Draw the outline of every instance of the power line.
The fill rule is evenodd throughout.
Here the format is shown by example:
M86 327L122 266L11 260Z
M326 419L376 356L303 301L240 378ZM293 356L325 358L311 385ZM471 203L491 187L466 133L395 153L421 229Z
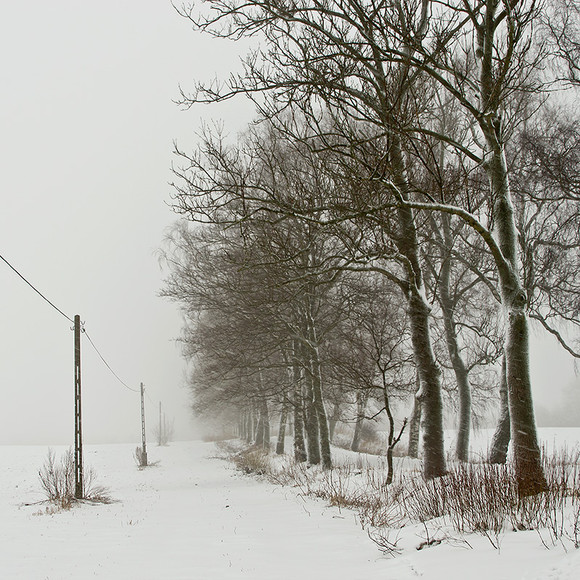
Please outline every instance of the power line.
M155 403L149 394L147 390L145 390L145 394L146 396L150 401L154 406L155 404Z
M122 385L129 390L138 394L139 390L134 389L125 383L117 374L108 363L98 349L84 328L83 331L87 338L89 342L103 362L110 371L119 382Z
M52 307L69 321L74 324L74 320L68 316L61 310L43 294L31 283L7 260L0 254L0 259L6 263L17 275Z
M74 324L74 320L68 316L61 310L43 294L30 282L5 258L0 253L0 259L10 267L13 272L14 272L31 288L52 307L69 321ZM140 392L136 389L133 389L122 380L107 362L83 327L82 331L86 336L89 342L103 362L110 371L115 377L124 387L133 392Z

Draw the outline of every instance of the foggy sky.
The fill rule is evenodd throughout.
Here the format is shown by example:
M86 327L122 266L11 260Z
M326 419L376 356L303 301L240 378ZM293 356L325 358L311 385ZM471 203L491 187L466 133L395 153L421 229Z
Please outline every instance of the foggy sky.
M174 340L179 334L181 320L176 306L157 297L163 277L155 255L167 227L177 219L169 207L173 139L185 147L195 142L194 134L209 109L183 112L171 101L178 97L178 85L193 87L193 78L208 78L232 59L229 47L197 36L166 0L109 0L94 2L36 0L1 4L0 13L0 49L2 56L2 89L0 93L0 194L0 253L70 317L79 313L93 341L118 375L133 388L146 383L149 428L156 422L158 401L162 401L168 417L175 417L176 437L189 438L193 433L184 380L184 364ZM0 315L0 443L67 443L73 441L73 335L70 323L25 285L5 264L0 263L1 308ZM83 339L83 427L85 442L140 441L140 397L119 384ZM217 113L226 119L237 112L224 107Z
M231 43L199 37L165 0L103 0L96 2L30 0L2 4L0 11L0 49L2 56L2 89L0 93L0 252L68 316L80 315L90 336L116 373L135 390L141 381L146 384L149 434L156 420L158 401L162 401L168 416L175 418L177 438L188 438L195 434L184 383L185 367L174 339L179 335L181 320L176 306L157 297L163 277L155 255L167 227L177 219L168 207L172 143L176 138L182 146L192 146L202 117L217 116L235 131L250 117L249 108L238 103L183 112L171 100L178 98L178 84L191 89L194 80L228 72L236 59ZM0 444L21 443L64 444L73 442L73 337L70 323L41 299L0 262L0 394ZM121 386L83 339L83 427L85 442L140 441L139 396ZM533 351L534 386L539 404L550 409L557 385L568 388L574 381L571 361L560 353L551 340L535 344Z

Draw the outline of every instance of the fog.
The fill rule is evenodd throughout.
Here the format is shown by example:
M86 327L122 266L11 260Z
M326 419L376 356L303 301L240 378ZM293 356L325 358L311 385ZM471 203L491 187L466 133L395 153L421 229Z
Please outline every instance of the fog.
M206 108L183 112L172 102L179 96L178 85L193 87L193 78L207 78L230 69L235 60L235 45L199 37L165 0L88 2L31 0L24 3L3 3L0 13L0 49L3 55L3 89L0 94L0 187L2 198L0 214L0 254L69 317L79 314L97 348L116 373L133 390L145 383L148 433L157 420L157 406L160 400L169 419L174 419L176 439L193 438L197 432L184 379L186 370L177 341L182 323L176 306L157 297L165 276L155 255L166 230L177 219L169 207L173 140L188 147L195 142L194 133L211 112ZM1 308L0 313L0 444L65 444L73 441L73 336L70 322L33 291L5 263L0 263ZM140 442L140 404L138 394L122 386L84 338L82 350L83 428L85 442ZM578 402L578 386L570 359L560 353L553 340L536 341L533 354L534 382L541 417L551 423L565 419L569 396ZM210 111L235 132L249 116L249 107L236 101Z
M164 277L155 254L169 225L177 219L169 207L173 139L187 145L194 143L194 134L209 109L183 112L173 102L179 95L178 85L192 86L194 77L207 78L233 58L231 48L196 35L167 0L82 2L33 0L23 3L3 3L0 12L0 49L3 55L3 88L0 94L0 189L3 197L0 213L0 253L68 317L79 314L97 348L119 377L135 390L145 383L148 425L157 422L157 404L162 401L168 418L174 418L177 439L195 436L184 379L185 369L176 340L182 323L176 306L157 297ZM0 263L2 306L0 312L0 443L66 443L73 440L73 335L70 322L37 295L4 264ZM119 383L84 338L82 348L83 431L86 442L140 441L140 397ZM240 120L238 105L220 108L218 116Z

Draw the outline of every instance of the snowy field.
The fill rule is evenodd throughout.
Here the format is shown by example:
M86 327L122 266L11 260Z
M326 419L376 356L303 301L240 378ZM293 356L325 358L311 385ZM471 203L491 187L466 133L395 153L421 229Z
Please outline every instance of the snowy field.
M561 544L546 549L535 532L505 533L498 552L484 537L468 536L469 544L452 540L417 552L416 548L422 541L418 528L401 529L399 544L404 552L395 558L383 556L361 527L354 512L330 507L320 500L301 497L295 489L278 487L238 473L230 463L218 458L214 444L196 441L172 443L168 448L149 448L149 461L158 461L158 465L138 471L133 458L134 445L106 445L85 447L85 466L94 468L98 483L106 486L116 501L108 505L83 504L59 513L47 513L37 473L46 458L47 447L0 446L0 510L1 526L0 549L0 579L9 579L170 579L223 580L246 578L256 580L365 579L499 580L503 579L570 580L580 579L580 551ZM549 445L577 445L580 430L541 430L541 437ZM58 456L65 449L55 447Z

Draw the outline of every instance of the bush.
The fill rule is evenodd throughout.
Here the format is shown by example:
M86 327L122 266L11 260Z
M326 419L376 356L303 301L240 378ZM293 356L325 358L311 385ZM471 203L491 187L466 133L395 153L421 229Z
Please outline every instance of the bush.
M263 451L250 448L242 451L231 446L229 455L239 469L248 474L259 474L275 484L296 486L303 494L323 499L335 507L356 509L359 521L382 551L396 554L396 541L390 537L390 533L406 525L422 525L429 536L429 528L453 530L461 535L475 533L486 537L495 548L500 548L501 537L506 531L536 530L545 546L566 540L580 548L580 452L563 451L549 456L544 454L544 467L548 484L548 491L529 497L519 497L515 475L511 465L493 465L485 463L454 463L444 477L426 480L415 470L403 470L394 483L386 485L386 463L381 459L363 463L361 455L329 470L296 462L288 456L274 458ZM428 539L426 545L432 545L433 538Z
M46 461L38 472L41 484L48 501L54 504L61 509L69 509L75 502L79 501L75 496L75 462L73 450L69 449L58 461L53 450L49 449ZM106 488L94 484L95 477L93 469L83 470L83 480L82 484L83 494L82 500L100 503L111 503L111 499Z
M137 465L140 469L148 466L148 462L147 453L143 451L142 447L138 446L137 446L134 453L134 458Z

